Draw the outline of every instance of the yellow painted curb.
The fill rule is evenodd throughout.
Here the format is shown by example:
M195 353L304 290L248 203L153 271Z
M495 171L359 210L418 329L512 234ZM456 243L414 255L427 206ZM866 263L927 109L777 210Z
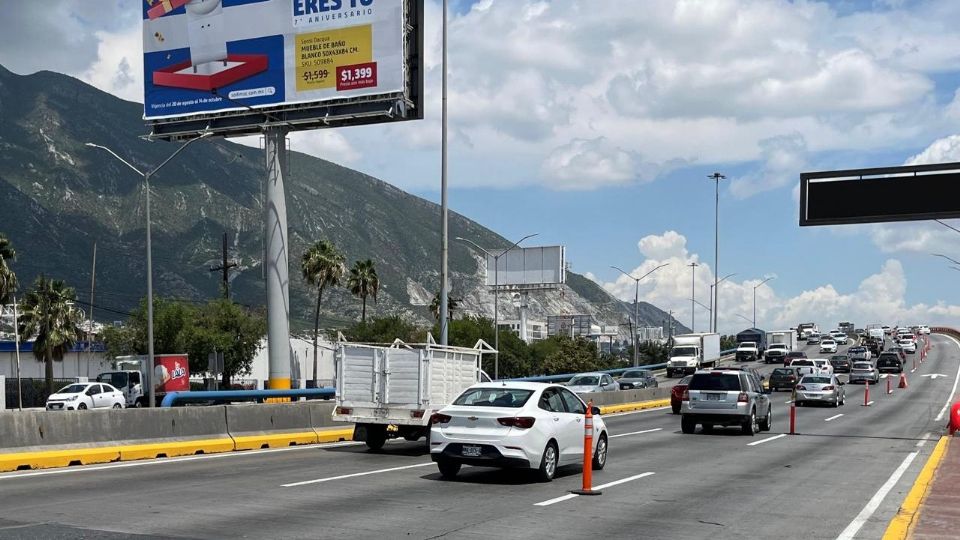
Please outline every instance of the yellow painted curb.
M351 441L354 433L354 427L343 429L339 428L335 429L315 429L318 439L318 443L325 443L345 441Z
M600 407L601 415L640 410L670 406L670 398L665 399L655 400L628 403L624 404L603 406Z
M935 473L945 453L950 437L941 437L920 473L896 515L889 524L883 537L884 540L903 540L910 536L919 516L920 508L928 493Z
M230 438L222 438L218 439L206 439L183 441L168 441L157 443L128 445L117 447L120 453L119 461L127 461L149 459L154 459L162 456L170 457L229 452L234 450L234 441Z
M111 447L96 447L49 451L0 454L0 472L6 472L15 471L21 468L29 468L33 469L66 467L72 464L78 464L85 465L99 463L106 463L119 460L120 456L120 447L113 446Z
M267 448L274 448L295 445L315 444L319 441L316 431L309 431L311 432L275 433L247 436L234 436L233 439L235 444L233 449L238 450L249 450Z

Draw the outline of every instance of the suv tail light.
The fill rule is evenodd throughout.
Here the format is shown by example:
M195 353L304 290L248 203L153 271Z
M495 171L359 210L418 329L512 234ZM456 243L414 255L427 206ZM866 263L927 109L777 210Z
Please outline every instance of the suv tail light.
M535 418L531 417L503 417L497 419L499 424L509 427L515 427L521 429L529 429L535 424Z
M439 413L435 413L431 415L430 420L431 425L436 424L445 424L451 421L452 417L448 415Z
M749 400L748 394L743 392L741 392L738 396L738 402L741 403L747 403Z
M831 391L835 390L835 387L833 385L829 385L822 388L822 391Z
M689 390L685 388L682 393L681 396L681 400L684 401L689 401Z

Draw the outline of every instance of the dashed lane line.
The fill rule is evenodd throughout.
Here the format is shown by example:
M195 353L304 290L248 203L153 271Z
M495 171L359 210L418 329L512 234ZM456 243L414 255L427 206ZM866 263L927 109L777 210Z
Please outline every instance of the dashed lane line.
M825 419L824 420L824 421L829 422L833 420L837 419L845 415L841 413L842 414L838 414Z
M747 444L747 446L754 446L775 440L786 436L786 433L777 435L756 441Z
M653 429L649 429L645 430L626 433L619 434L609 435L609 438L615 438L627 436L636 435L654 432L660 431L664 428L655 428Z
M362 472L324 478L284 484L280 487L295 487L312 484L321 483L351 478L371 475L397 471L433 465L435 463L431 462L413 464L413 465L402 466Z
M593 491L599 491L603 489L625 483L654 475L654 472L646 472L604 484L592 486ZM580 496L572 493L544 501L542 501L534 504L534 506L539 506L544 507L575 498Z

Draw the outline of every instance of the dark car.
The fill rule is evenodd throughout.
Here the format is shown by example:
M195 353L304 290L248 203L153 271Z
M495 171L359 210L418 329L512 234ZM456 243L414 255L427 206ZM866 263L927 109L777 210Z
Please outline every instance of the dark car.
M650 388L654 388L658 387L658 382L655 377L647 370L629 370L624 372L618 380L620 390Z
M781 389L792 389L796 384L798 380L798 377L795 369L787 367L788 368L778 368L774 369L770 376L769 383L769 387L771 391L777 391Z
M784 367L789 367L794 360L799 359L803 359L807 358L806 352L801 351L791 351L785 356L784 363Z
M851 364L850 360L848 356L840 354L831 356L829 360L832 367L833 367L834 373L850 373L851 368Z
M872 354L875 356L879 355L884 349L884 344L883 340L874 338L867 341L867 346Z
M901 346L897 345L892 346L887 348L885 352L894 352L898 354L902 363L906 363L906 354L904 350Z
M879 357L876 364L877 369L881 373L887 372L892 373L902 373L903 369L903 364L898 354L896 353L884 352Z
M682 395L688 388L689 383L693 375L687 375L680 380L671 390L671 406L673 414L680 414L681 409Z

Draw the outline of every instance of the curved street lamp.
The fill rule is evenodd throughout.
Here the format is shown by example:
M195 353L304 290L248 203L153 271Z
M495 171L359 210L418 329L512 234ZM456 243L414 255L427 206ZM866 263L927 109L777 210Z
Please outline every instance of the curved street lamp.
M638 278L633 276L619 267L611 265L611 268L617 270L629 278L635 281L634 317L634 327L632 331L633 357L633 363L634 367L639 367L638 354L637 337L639 321L638 314L638 302L639 282L654 272L666 266L669 266L669 263L665 263L656 267Z
M767 278L762 281L753 287L753 318L752 327L756 329L756 291L760 286L773 279L775 279L775 275L771 277Z

